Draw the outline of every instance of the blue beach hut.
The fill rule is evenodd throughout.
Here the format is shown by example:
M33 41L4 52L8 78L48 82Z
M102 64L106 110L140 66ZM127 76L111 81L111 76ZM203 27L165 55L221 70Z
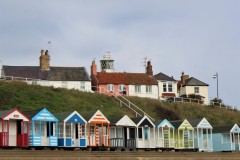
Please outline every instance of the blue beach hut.
M198 148L199 151L212 152L213 150L212 134L212 130L213 128L209 122L208 122L206 118L200 118L196 119L193 119L189 120L190 123L194 129L194 148Z
M54 114L57 119L59 120L58 129L58 146L61 147L87 147L87 138L86 131L87 131L86 127L87 121L76 111L72 112L67 112Z
M53 116L46 108L42 108L44 109L33 111L28 112L24 113L31 119L30 125L29 136L29 146L36 147L51 147L58 146L57 135L58 137L58 119Z
M214 152L219 151L239 151L239 139L240 129L238 125L236 124L232 125L221 126L213 127L213 150Z
M174 134L175 127L166 119L158 121L155 125L156 125L156 134L155 132L156 138L156 148L163 149L171 149L169 148L173 149L175 147Z

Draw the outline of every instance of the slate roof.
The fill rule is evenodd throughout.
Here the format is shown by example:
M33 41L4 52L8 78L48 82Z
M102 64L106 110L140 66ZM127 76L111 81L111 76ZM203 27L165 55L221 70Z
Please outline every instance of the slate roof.
M130 85L143 85L141 84L150 85L158 85L157 81L152 77L154 76L150 76L145 73L130 73L122 72L124 73L118 72L98 72L96 76L97 80L98 80L98 84L113 84L117 85L121 84Z
M189 122L192 126L193 127L197 127L197 126L202 120L202 118L196 118L198 119L194 119L188 120Z
M209 86L209 85L193 77L192 77L188 79L187 79L185 83L185 86Z
M119 120L123 118L123 116L118 116L116 117L107 117L108 121L109 119L110 125L116 125L116 124Z
M3 72L5 76L21 77L26 78L39 79L43 80L56 81L90 81L90 78L85 68L86 67L50 67L50 70L41 70L39 66L9 66L3 65Z
M232 125L218 126L214 126L213 129L212 133L213 132L214 133L218 133L231 132L229 131L233 128L234 124Z
M64 112L60 113L54 113L54 116L60 121L64 121L69 115L73 113L74 112Z
M161 72L153 76L158 80L167 81L171 81L175 82L176 80L174 78L170 77L165 74Z
M16 109L11 109L9 110L0 111L0 118L2 118L7 115L7 114L12 112L12 111Z
M183 122L185 120L176 120L174 121L170 121L171 125L172 124L177 130Z
M31 119L42 110L44 109L42 107L41 109L30 111L25 112L23 113Z

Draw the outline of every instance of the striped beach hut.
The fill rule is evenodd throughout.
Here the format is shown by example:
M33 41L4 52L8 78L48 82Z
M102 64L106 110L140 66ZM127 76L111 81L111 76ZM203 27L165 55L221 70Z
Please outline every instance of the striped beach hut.
M122 149L127 150L135 150L136 148L136 125L126 114L125 116L115 117L108 117L108 119L110 122L110 147L111 149L120 150Z
M194 129L188 121L186 118L185 120L181 120L171 121L169 122L174 126L175 130L174 136L175 138L175 149L194 149Z
M76 111L72 112L69 112L57 113L53 115L59 120L58 127L58 146L61 147L83 147L83 148L87 147L87 142L86 127L87 121Z
M54 117L52 113L50 113L46 108L42 108L44 109L27 112L24 113L31 119L29 134L29 146L34 147L54 147L58 146L58 122L57 118Z
M234 125L217 126L215 127L214 125L213 130L213 150L214 152L219 151L239 151L240 139L239 134L240 136L240 129L238 125L236 124L232 124Z
M156 138L156 148L164 150L167 149L165 150L169 149L173 149L175 147L174 143L175 145L174 136L174 132L175 128L174 127L167 119L162 120L158 121L155 125L156 125L156 134L155 132Z
M100 147L105 148L105 147L109 148L110 146L110 123L109 121L100 110L99 110L92 114L92 112L86 113L82 113L82 116L87 120L88 124L87 123L88 141L88 146L93 149L93 148Z
M28 147L28 130L29 118L19 110L17 109L10 109L12 110L8 110L0 111L0 147Z
M208 122L206 118L200 118L196 119L193 119L189 120L190 123L194 129L194 148L198 148L199 151L212 152L213 150L212 134L212 130L213 128L209 122Z

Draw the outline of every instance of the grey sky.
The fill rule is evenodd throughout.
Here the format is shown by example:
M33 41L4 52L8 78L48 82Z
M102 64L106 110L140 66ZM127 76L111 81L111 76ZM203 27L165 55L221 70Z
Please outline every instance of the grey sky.
M239 19L240 11L240 0L234 0L130 0L33 0L0 0L0 57L4 65L39 65L39 55L41 49L49 49L48 41L52 41L50 57L51 56L51 66L84 66L89 70L93 58L95 58L99 67L99 61L106 51L110 51L112 57L115 61L115 67L116 71L137 72L144 72L144 67L142 66L143 58L148 57L152 62L154 74L162 72L179 80L183 71L187 74L209 84L209 99L216 97L216 80L212 78L215 72L219 72L219 94L225 103L240 107L239 85L240 79L239 61L240 41L240 23Z

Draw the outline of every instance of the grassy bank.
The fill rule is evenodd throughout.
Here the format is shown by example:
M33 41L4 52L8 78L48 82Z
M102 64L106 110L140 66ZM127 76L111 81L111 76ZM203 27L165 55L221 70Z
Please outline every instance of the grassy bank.
M125 115L126 114L132 118L135 114L125 107L120 107L118 103L115 98L94 93L89 93L81 92L74 90L69 90L50 87L45 87L29 85L21 82L10 82L0 81L0 110L12 109L13 108L18 108L24 111L34 110L39 109L45 107L54 113L58 112L71 111L77 110L80 114L82 112L95 111L99 109L107 116ZM225 124L236 123L240 124L240 112L210 106L206 106L194 104L184 103L168 103L146 98L128 97L128 99L138 106L155 119L162 119L166 118L170 120L199 118L206 117L212 125L216 125Z

